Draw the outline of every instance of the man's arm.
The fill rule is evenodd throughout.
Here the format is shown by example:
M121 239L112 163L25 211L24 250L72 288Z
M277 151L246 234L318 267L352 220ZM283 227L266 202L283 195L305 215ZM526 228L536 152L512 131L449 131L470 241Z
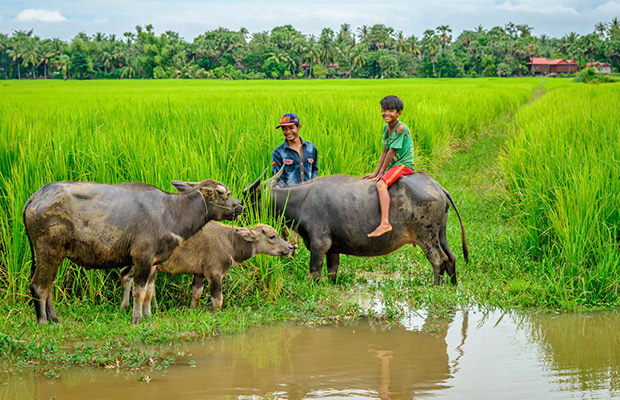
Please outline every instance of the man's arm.
M311 179L314 179L318 177L318 150L315 145L314 148L314 161L312 166L312 170Z
M281 168L283 164L283 161L280 153L277 149L272 152L272 174L275 175ZM276 185L281 187L285 185L284 176L284 170L283 173L279 179Z

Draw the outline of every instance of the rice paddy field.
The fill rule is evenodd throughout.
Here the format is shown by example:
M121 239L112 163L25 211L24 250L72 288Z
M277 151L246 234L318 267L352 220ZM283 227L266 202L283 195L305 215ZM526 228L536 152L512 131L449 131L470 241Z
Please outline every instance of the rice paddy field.
M149 343L200 337L286 319L312 324L365 317L391 320L402 313L402 304L438 313L471 304L507 308L531 308L560 311L619 307L620 223L620 85L587 85L559 79L522 79L257 81L135 81L1 82L0 92L0 350L25 360L54 358L67 363L102 363L127 343ZM302 246L293 260L259 256L230 271L224 282L224 309L216 314L209 310L209 296L204 295L200 309L188 311L191 277L159 275L157 286L159 311L141 326L130 326L130 315L119 309L121 291L117 271L89 271L65 261L58 273L53 295L61 325L37 328L34 310L29 303L30 252L21 217L22 207L31 194L48 182L67 180L113 183L141 181L172 192L171 180L197 181L211 177L228 185L239 199L243 188L270 165L271 151L284 140L275 128L283 112L297 112L302 122L301 136L318 146L320 175L345 174L360 176L373 171L380 155L382 123L379 100L387 94L397 94L406 104L401 119L413 130L416 168L428 172L452 194L464 219L471 253L469 265L462 261L458 220L450 213L448 240L457 257L458 286L432 287L432 269L419 249L407 246L388 256L372 258L342 257L338 283L308 282L308 252ZM368 314L338 299L360 292L377 292L388 302L384 315ZM86 337L107 343L105 353L89 354L64 348L62 344ZM123 361L129 365L144 363L147 356L129 353ZM239 222L247 226L260 221L250 213ZM280 227L280 222L264 217L261 221ZM44 340L34 343L29 338L43 335Z

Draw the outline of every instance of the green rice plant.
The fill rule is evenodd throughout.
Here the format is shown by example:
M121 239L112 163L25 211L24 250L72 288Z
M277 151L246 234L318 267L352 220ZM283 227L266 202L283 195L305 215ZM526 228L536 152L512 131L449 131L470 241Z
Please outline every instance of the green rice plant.
M238 198L242 189L270 165L272 150L283 141L280 131L274 128L283 112L295 112L301 117L301 136L318 146L320 175L342 173L360 176L373 170L380 155L382 124L379 101L384 95L395 94L403 99L406 107L401 118L413 131L417 170L440 166L460 144L483 126L526 102L541 80L528 78L515 80L500 79L344 81L131 81L3 82L0 86L0 107L3 111L0 128L0 301L11 303L27 299L31 260L21 215L22 208L29 196L46 183L63 180L113 183L141 181L172 192L171 180L195 181L210 178L226 183ZM277 301L290 294L284 276L286 271L300 277L308 270L301 251L299 260L285 261L270 257L258 257L231 272L228 285L248 305L262 299ZM76 298L97 302L117 303L120 296L116 271L85 270L65 261L58 272L54 290L55 301ZM190 277L162 275L158 280L158 298L164 308L188 300ZM252 224L262 221L276 226L282 222L249 216L243 223Z
M562 297L575 306L612 304L618 301L620 254L620 169L617 164L620 159L620 115L616 107L620 102L620 85L611 84L596 86L577 85L552 91L536 103L522 109L514 120L514 135L507 147L502 159L510 200L513 204L516 218L524 228L532 255L540 259L551 257L555 260L544 273L545 278L557 297Z

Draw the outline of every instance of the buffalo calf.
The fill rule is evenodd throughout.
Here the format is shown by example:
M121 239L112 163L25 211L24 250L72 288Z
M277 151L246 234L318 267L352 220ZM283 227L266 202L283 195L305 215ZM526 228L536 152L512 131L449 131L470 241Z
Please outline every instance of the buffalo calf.
M223 304L222 287L222 279L230 267L242 262L258 254L265 254L275 256L287 256L291 254L294 247L282 239L272 226L260 224L251 228L236 228L216 222L209 222L201 230L178 246L166 261L156 266L158 270L173 274L190 274L194 275L192 291L191 308L195 308L203 292L205 277L208 282L214 308L219 309ZM123 286L123 298L121 308L127 308L132 277L134 273L132 268L126 268L121 271L121 279ZM149 282L149 299L154 298L154 284L155 274Z

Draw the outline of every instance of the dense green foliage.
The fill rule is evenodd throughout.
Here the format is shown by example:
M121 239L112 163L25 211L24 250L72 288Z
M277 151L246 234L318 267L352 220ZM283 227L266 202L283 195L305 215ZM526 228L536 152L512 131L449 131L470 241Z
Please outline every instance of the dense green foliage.
M342 24L338 33L326 27L318 37L303 34L290 25L276 27L271 30L250 35L244 27L237 32L222 28L205 32L188 43L175 32L169 31L157 36L152 25L136 26L136 32L124 32L124 38L98 33L90 37L81 32L68 43L58 39L41 39L29 31L16 31L12 35L0 34L0 78L29 78L46 77L83 79L102 78L140 78L283 79L307 77L325 78L329 77L358 78L518 76L529 74L525 63L532 57L565 58L577 60L582 69L589 61L608 61L617 69L620 64L620 21L614 17L610 23L597 23L593 33L581 36L573 32L558 38L531 35L533 28L525 24L508 24L486 30L481 26L473 30L465 30L453 39L452 30L447 24L425 31L422 37L406 36L402 32L381 24L359 27L355 33L349 24Z
M539 272L548 282L543 286L555 297L579 304L609 304L618 302L620 283L618 272L620 264L620 169L618 165L620 158L620 114L617 106L620 102L620 87L617 83L595 87L581 85L553 91L538 102L521 110L515 117L513 134L502 160L506 176L506 183L516 218L523 227L527 237L529 250L537 259L550 260Z

